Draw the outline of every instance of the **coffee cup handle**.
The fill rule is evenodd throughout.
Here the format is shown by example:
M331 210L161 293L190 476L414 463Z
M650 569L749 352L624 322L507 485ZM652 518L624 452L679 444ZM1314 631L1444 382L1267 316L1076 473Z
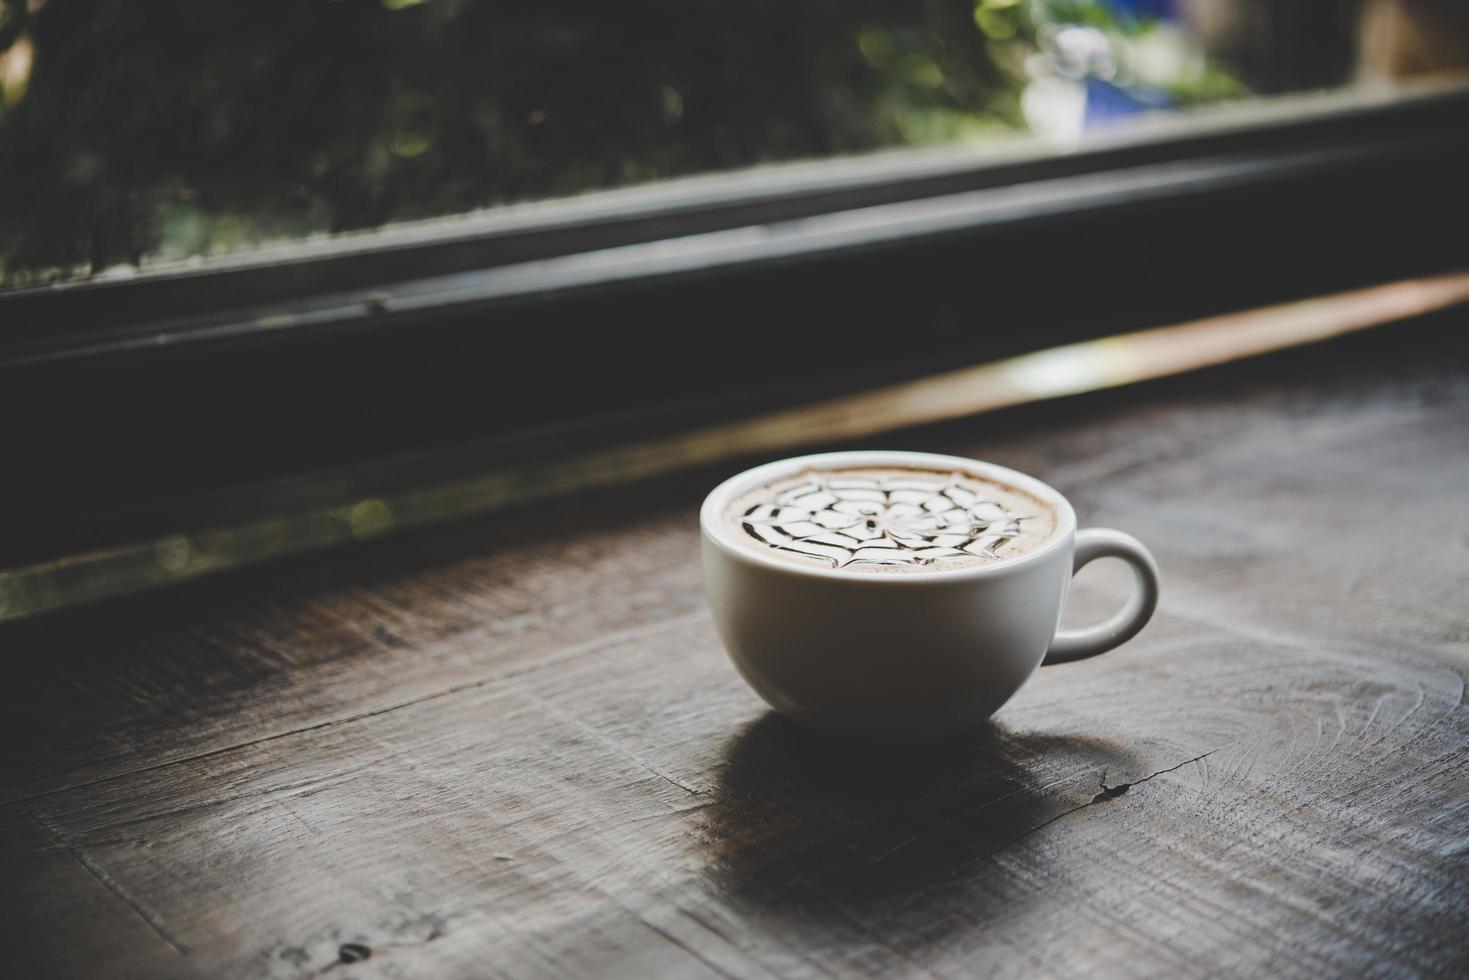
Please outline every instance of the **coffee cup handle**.
M1049 665L1085 659L1108 651L1133 637L1151 618L1159 599L1159 575L1156 561L1144 545L1132 536L1116 530L1094 528L1078 531L1076 538L1072 575L1094 560L1106 557L1120 558L1128 564L1134 573L1136 588L1125 606L1116 614L1099 624L1079 630L1057 632L1042 662Z

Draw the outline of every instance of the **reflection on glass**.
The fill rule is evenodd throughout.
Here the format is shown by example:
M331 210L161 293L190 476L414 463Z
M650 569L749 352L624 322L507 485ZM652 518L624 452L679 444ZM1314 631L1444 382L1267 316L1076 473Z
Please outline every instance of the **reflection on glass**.
M463 0L161 0L141 9L118 0L0 0L0 285L17 286L141 264L223 253L257 244L764 163L1031 133L1062 142L1154 112L1269 93L1455 68L1467 62L1464 4L1421 0L1296 4L1251 0L966 0L752 3L671 1L557 4Z

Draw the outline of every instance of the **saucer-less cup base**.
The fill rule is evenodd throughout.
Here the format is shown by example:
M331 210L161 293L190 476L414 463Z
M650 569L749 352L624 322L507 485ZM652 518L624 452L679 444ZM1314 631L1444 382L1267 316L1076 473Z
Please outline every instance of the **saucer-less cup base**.
M959 457L899 452L855 452L816 455L785 460L742 473L713 490L701 509L703 563L707 597L718 631L736 668L762 698L783 715L832 734L869 739L918 740L949 736L978 724L1002 706L1042 663L1081 659L1106 651L1134 635L1150 618L1158 596L1157 569L1149 552L1134 539L1117 531L1077 530L1073 509L1057 491L1016 471ZM767 556L731 541L722 516L730 500L756 486L809 470L895 466L958 471L1009 484L1049 502L1057 512L1056 532L1036 550L1015 558L961 569L892 574L815 567ZM1138 585L1130 602L1112 619L1084 631L1056 635L1060 614L1073 572L1097 557L1119 557L1132 567Z

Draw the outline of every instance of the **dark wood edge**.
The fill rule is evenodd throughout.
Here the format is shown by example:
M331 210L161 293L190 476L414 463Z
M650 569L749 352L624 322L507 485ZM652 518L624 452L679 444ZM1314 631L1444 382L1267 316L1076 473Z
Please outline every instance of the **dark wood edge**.
M1444 138L1420 138L1390 143L1354 143L1281 152L1278 148L1044 180L818 215L771 225L749 226L560 256L446 276L386 284L364 296L353 293L319 296L292 310L265 308L140 323L0 350L0 371L18 371L62 362L120 355L148 355L165 348L238 342L285 344L308 334L418 327L452 316L484 316L488 322L499 309L554 296L591 295L632 285L648 286L849 255L978 234L997 234L1012 226L1074 220L1099 211L1163 206L1195 196L1379 168L1437 156L1448 144ZM1468 137L1452 141L1456 148L1469 147Z
M100 539L86 527L56 527L33 539L0 539L0 622L25 618L83 603L139 592L245 566L433 526L564 495L721 463L839 445L884 433L1052 399L1109 389L1329 340L1469 304L1468 269L1072 344L716 425L677 427L635 439L604 429L612 444L552 438L562 448L547 455L526 454L526 444L467 447L452 453L424 454L156 505L150 509L93 516L116 537Z

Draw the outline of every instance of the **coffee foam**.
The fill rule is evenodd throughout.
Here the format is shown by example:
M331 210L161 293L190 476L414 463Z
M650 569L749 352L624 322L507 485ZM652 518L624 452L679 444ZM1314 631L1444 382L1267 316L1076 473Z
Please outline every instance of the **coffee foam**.
M1058 522L1055 507L1018 488L963 472L903 467L870 467L809 471L744 492L727 506L722 520L730 538L749 551L797 564L874 573L906 573L949 570L988 564L1032 552L1054 534Z

